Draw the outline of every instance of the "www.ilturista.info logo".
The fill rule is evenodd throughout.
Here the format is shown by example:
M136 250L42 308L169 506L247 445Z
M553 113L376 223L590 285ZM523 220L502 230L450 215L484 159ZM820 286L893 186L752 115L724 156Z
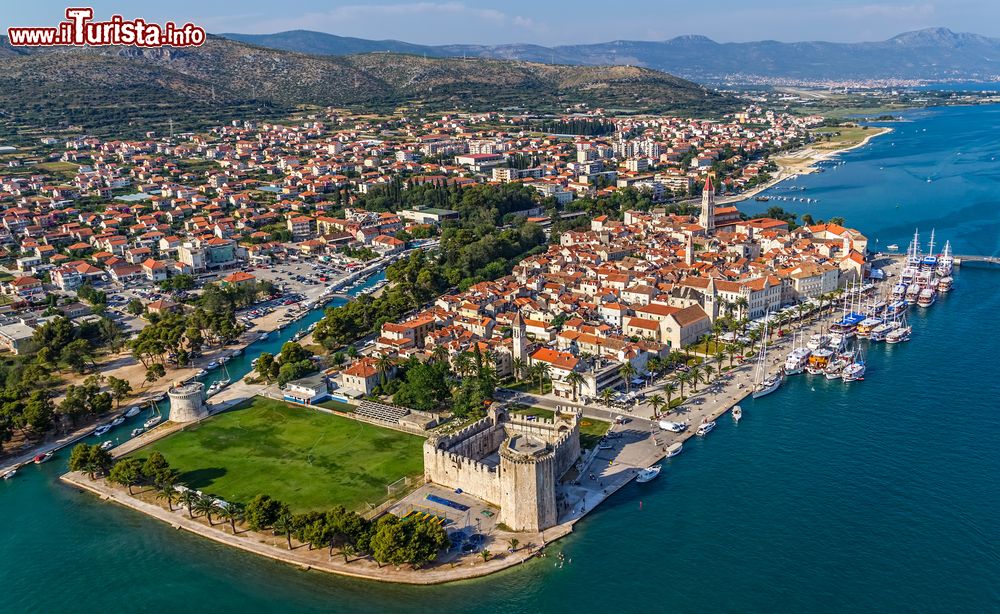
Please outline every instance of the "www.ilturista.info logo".
M113 15L109 21L93 22L93 8L66 8L65 15L67 19L55 27L8 27L8 37L12 46L100 46L117 45L147 47L172 46L176 47L199 46L205 42L206 34L203 28L190 23L179 26L169 21L163 24L149 23L142 19L125 20L121 15Z

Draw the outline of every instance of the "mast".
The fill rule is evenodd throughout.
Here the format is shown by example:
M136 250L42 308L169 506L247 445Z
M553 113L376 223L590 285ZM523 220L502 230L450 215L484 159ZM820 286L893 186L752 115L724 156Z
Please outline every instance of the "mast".
M932 232L928 246L929 252L929 256L934 256L935 236L935 229L932 228Z

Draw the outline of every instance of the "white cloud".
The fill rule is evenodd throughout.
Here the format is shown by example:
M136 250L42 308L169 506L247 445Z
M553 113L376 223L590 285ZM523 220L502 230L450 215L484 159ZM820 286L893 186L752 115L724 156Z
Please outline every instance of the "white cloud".
M929 3L920 4L873 4L853 6L843 6L830 9L831 14L857 19L880 18L905 19L924 18L932 16L935 12L935 6Z

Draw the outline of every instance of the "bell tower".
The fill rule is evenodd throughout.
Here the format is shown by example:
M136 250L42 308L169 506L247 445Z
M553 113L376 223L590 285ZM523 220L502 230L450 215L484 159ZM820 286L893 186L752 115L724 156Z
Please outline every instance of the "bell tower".
M715 225L715 191L711 175L709 175L703 188L701 209L699 217L699 225L703 227L707 235L714 235Z

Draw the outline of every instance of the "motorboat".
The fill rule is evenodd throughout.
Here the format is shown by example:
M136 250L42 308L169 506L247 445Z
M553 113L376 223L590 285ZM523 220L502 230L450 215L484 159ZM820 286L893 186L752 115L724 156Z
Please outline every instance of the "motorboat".
M894 344L909 341L912 333L912 327L908 326L900 326L900 327L892 331L886 335L885 342L889 344Z
M219 363L215 361L211 361L206 365L206 369L209 370L213 370L219 367Z
M683 423L674 422L665 420L662 420L657 423L661 429L666 431L678 433L685 431L687 429L687 425Z
M131 418L137 416L143 410L138 406L134 406L129 408L124 415L127 418Z
M2 475L3 480L9 480L15 477L17 473L17 469L12 469Z
M639 470L636 479L637 483L644 483L654 480L660 473L661 469L661 465L654 465L643 469Z
M815 351L825 347L829 341L829 336L825 334L820 334L818 333L813 335L807 343L806 346L809 350Z
M162 416L157 416L152 417L148 419L143 423L143 427L146 429L152 428L159 424L162 420Z
M33 460L34 464L41 464L50 460L54 455L54 451L50 451L45 453L36 455Z
M106 440L100 445L100 449L105 451L109 450L115 446L113 445L115 445L113 440Z
M952 276L948 275L938 279L937 290L939 292L949 292L952 288L954 280Z
M700 424L696 432L697 436L705 436L714 429L716 425L716 421L703 422L705 423Z
M870 341L875 342L884 341L889 332L899 327L900 323L896 320L892 320L884 323L873 329L869 337Z
M134 438L140 435L146 431L146 428L142 427L137 427L131 431L131 437Z
M808 348L800 347L792 350L786 358L784 370L787 375L799 374L803 372L808 362L809 357L812 352Z
M732 408L731 413L734 421L739 422L742 417L742 409L738 404Z
M862 380L865 373L866 367L863 358L859 357L844 369L842 375L842 379L846 382Z
M667 448L665 457L670 458L676 456L682 452L683 446L682 442L675 442Z
M927 308L933 305L936 301L936 291L929 287L928 287L921 290L917 299L917 305L923 308Z
M824 374L827 379L836 379L840 378L843 371L851 362L851 357L846 355L839 355L829 362L827 366L824 370Z
M824 348L813 352L810 356L808 364L806 368L807 373L812 374L822 374L829 363L833 356L833 352L828 349Z
M125 417L123 416L119 416L110 422L110 426L115 427L119 426L125 422Z
M99 437L105 434L112 428L111 425L102 425L97 427L93 433L93 435Z

